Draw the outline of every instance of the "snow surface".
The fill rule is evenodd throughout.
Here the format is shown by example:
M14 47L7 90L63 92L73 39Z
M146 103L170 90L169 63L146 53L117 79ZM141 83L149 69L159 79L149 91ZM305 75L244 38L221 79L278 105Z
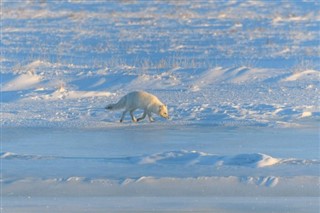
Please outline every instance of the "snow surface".
M1 114L1 212L191 212L318 212L320 163L319 154L319 82L320 78L319 49L319 2L315 1L90 1L71 1L1 1L1 54L0 58ZM132 90L145 90L158 96L169 107L170 121L155 116L156 122L150 124L147 120L133 124L128 116L123 123L118 123L122 112L106 111L103 107L118 100Z

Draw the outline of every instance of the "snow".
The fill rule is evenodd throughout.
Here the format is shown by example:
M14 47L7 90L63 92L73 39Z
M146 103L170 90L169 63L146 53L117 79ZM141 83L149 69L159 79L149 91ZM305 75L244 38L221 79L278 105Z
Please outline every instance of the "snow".
M312 70L307 70L297 73L293 74L285 79L283 80L286 81L293 81L302 80L313 79L317 79L319 82L320 78L320 73L318 71Z
M3 212L172 212L319 212L319 121L320 115L319 98L319 3L314 1L236 1L9 1L1 2L0 82L1 92L1 208ZM135 124L126 116L124 123L119 123L121 111L105 111L105 105L118 101L123 95L135 90L147 90L169 106L170 121L156 116L154 124L145 120Z
M184 151L174 151L162 153L154 154L156 155L147 156L140 160L140 164L175 164L180 163L190 165L218 165L220 166L225 165L229 165L248 166L258 168L267 166L271 166L278 163L280 160L276 159L264 154L259 153L249 154L242 154L234 156L218 156L206 153L199 152L195 151L188 151L182 150Z
M22 74L11 81L7 83L2 87L2 91L11 91L24 90L32 88L39 82L40 82L41 78L39 76L30 74Z

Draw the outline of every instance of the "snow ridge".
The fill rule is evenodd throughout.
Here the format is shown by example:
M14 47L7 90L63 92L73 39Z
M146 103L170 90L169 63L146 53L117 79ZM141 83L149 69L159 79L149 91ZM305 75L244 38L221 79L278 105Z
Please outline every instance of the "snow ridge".
M181 151L173 151L155 154L141 158L140 164L162 164L166 165L171 164L196 165L205 165L228 166L241 166L257 168L265 167L269 166L273 166L281 162L281 159L274 158L265 154L258 153L248 154L241 154L233 156L220 156L201 152L193 151L188 151L185 150Z
M79 160L102 161L117 164L116 163L138 165L157 165L174 166L178 165L187 166L195 166L199 165L208 166L214 166L218 167L227 166L246 167L257 168L270 167L283 164L300 165L320 164L320 160L303 160L291 158L287 159L275 158L265 154L260 153L242 154L227 156L218 155L196 151L180 150L182 151L170 151L148 155L140 156L128 156L123 158L119 157L110 158L102 157L73 157L51 156L27 155L22 155L9 152L4 152L0 154L0 158L6 160L57 160L61 159L66 160Z

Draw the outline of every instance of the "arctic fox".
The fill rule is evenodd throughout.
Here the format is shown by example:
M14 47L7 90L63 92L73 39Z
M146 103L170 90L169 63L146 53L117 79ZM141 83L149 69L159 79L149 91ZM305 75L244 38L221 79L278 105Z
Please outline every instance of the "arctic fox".
M121 98L117 103L113 104L109 104L106 108L108 110L116 110L123 109L124 107L124 112L123 112L121 117L120 122L122 122L127 112L130 112L131 117L133 122L135 122L139 121L143 119L148 115L149 121L152 122L155 120L152 117L152 113L154 113L164 118L169 118L168 112L167 110L167 106L162 103L157 97L149 93L142 91L135 91L130 93L129 93ZM133 113L136 109L140 109L144 110L143 116L137 119L134 117Z

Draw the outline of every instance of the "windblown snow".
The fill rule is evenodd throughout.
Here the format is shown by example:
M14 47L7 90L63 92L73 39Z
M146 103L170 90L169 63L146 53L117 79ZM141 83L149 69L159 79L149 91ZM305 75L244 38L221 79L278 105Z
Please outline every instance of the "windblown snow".
M320 84L319 43L319 2L315 1L123 1L19 1L1 1L0 77L1 129L1 188L3 200L1 208L4 212L120 212L189 212L193 210L197 212L319 212L319 122L320 118L319 95ZM136 90L144 90L155 95L168 106L170 121L155 116L155 123L150 123L146 120L133 124L129 116L120 124L121 111L106 111L104 106L118 101L123 95ZM136 110L136 117L143 112ZM147 205L142 198L150 200Z
M264 154L259 153L249 154L242 154L234 156L221 156L205 153L194 151L188 151L182 150L184 151L174 151L162 153L155 154L150 156L147 156L141 159L140 164L174 164L197 165L214 165L221 166L225 165L236 166L246 166L260 168L260 167L271 166L277 164L280 160Z
M135 157L134 156L130 157L128 156L123 159L119 158L118 160L124 162L128 160L127 164L133 161L139 162L136 164L157 164L168 165L173 164L190 165L210 165L221 166L225 165L234 166L246 166L259 168L261 167L272 166L282 161L267 155L259 153L251 154L244 154L233 156L221 156L199 152L193 151L184 151L174 151L162 153L154 154L149 156ZM64 159L67 157L55 156L47 156L25 155L20 155L8 152L4 152L6 153L1 153L0 158L8 160L24 160L30 160L53 159ZM281 160L285 163L296 162L293 158L289 160ZM104 158L106 161L115 159Z
M3 11L1 71L2 110L1 123L5 126L65 126L102 127L118 120L117 115L103 110L105 105L118 99L128 92L135 90L146 90L159 96L169 105L174 123L204 123L218 125L252 125L284 127L309 124L319 120L319 110L317 97L319 92L318 33L318 15L313 9L312 3L285 3L267 2L255 3L235 2L231 4L220 2L178 3L173 1L167 4L155 1L145 4L139 3L125 4L114 2L95 2L90 4L81 2L47 3L40 4L37 11L30 3L4 3ZM287 7L291 7L295 14L288 13ZM25 8L17 13L16 8ZM275 7L276 11L265 9ZM87 9L80 10L85 4ZM233 14L242 14L240 18Z

